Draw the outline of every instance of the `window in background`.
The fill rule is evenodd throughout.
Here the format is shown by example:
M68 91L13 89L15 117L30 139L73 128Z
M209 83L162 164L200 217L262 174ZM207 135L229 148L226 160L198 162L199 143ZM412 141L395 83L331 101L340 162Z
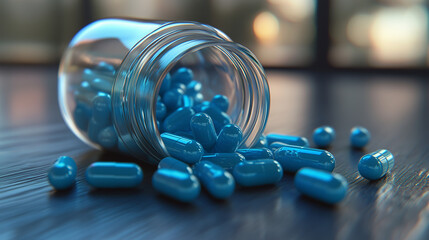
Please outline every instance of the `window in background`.
M334 67L427 67L428 59L428 12L427 1L423 0L362 0L358 1L352 0L331 0L331 33L332 43L329 55L330 61Z
M24 0L2 0L0 3L0 62L17 63L48 63L57 62L62 53L62 51L76 32L83 26L82 7L81 1L53 0L34 0L30 1Z

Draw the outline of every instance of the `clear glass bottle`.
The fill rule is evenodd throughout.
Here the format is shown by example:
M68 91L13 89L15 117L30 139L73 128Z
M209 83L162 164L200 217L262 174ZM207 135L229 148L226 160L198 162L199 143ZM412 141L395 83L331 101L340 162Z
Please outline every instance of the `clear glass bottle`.
M70 128L80 139L91 146L101 149L119 150L156 165L159 160L168 155L162 142L156 120L156 104L162 83L169 73L181 67L192 69L194 77L201 83L204 100L209 100L218 93L229 97L230 105L227 112L230 116L233 123L238 125L243 131L242 147L248 147L257 142L265 127L269 111L269 89L263 68L254 55L246 48L234 42L222 32L210 26L194 22L171 22L121 19L103 19L90 24L77 33L69 45L62 58L59 70L59 102L63 117ZM104 128L110 127L110 131L104 131L104 135L117 135L117 142L98 143L93 133L100 132L91 122L96 116L93 101L96 96L104 96L109 102L98 102L96 106L109 107L110 116L105 116Z

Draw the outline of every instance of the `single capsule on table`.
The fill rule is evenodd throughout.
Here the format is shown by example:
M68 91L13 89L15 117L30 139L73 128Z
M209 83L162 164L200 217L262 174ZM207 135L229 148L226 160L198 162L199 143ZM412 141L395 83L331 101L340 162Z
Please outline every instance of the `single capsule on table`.
M95 162L88 167L86 171L86 179L89 185L96 188L133 188L139 186L142 181L143 177L143 173L140 167L133 163L102 162Z
M247 161L241 162L236 165L233 170L233 175L236 181L239 185L248 187L253 186L257 186L270 184L274 184L280 181L283 175L283 170L280 164L276 161L272 159L261 159L259 160Z
M189 139L169 133L161 133L161 137L166 148L169 154L173 157L184 162L189 164L193 164L201 160L204 153L203 147L199 143L194 140Z
M165 132L169 132L173 133L179 131L190 131L190 122L192 117L195 113L193 109L188 107L186 108L180 108L175 111L166 117L163 122L162 127Z
M77 172L77 167L75 162L71 157L65 156L60 156L51 167L48 173L48 180L51 185L57 190L61 190L69 188L75 183L75 180Z
M249 149L238 149L236 152L244 156L246 160L268 159L273 159L273 155L272 151L266 148L253 148Z
M280 148L274 152L274 159L278 161L282 166L285 171L291 172L295 172L301 168L305 167L309 167L328 171L332 171L335 166L335 159L333 155L329 152L324 150L294 146L286 146Z
M191 168L185 163L181 161L171 157L167 157L163 159L158 163L158 169L164 168L171 169L184 172L186 173L193 174L193 172Z
M350 142L352 147L358 148L362 148L367 145L368 142L370 141L371 137L370 133L366 128L357 126L352 128L350 134Z
M384 149L381 149L369 154L364 155L360 160L358 164L358 168L360 175L369 180L376 180L381 178L389 171L393 168L394 164L394 158L393 154L389 151Z
M196 141L197 141L205 148L203 149L210 150L216 143L217 137L215 129L212 120L207 114L203 113L197 113L191 118L190 125L192 131Z
M202 161L197 163L193 166L194 172L203 185L212 196L219 199L225 199L231 196L234 191L235 187L235 182L233 176L228 172L223 169L223 168L208 161Z
M235 152L240 144L242 140L242 133L241 129L237 126L233 124L228 124L224 126L220 132L218 137L214 148L216 152L225 153L231 152Z
M214 96L210 103L211 106L217 108L223 112L227 112L227 111L229 107L229 101L227 97L223 95L218 95Z
M294 184L298 191L305 195L320 201L330 204L334 204L339 202L345 198L348 188L348 184L345 178L339 174L327 172L327 171L310 168L302 168L296 173L294 180Z
M203 155L202 160L207 161L209 161L225 169L225 170L232 171L235 166L239 163L245 161L245 157L242 155L238 153L215 153L211 154Z
M200 184L198 180L194 175L181 171L165 168L161 168L156 171L153 175L152 180L152 184L155 190L165 195L177 200L184 202L189 202L195 199L199 194L201 189Z
M272 133L267 135L266 136L266 137L268 145L269 145L274 142L279 142L291 145L298 146L309 147L309 145L308 140L304 137L294 136L284 135Z
M324 147L328 147L334 140L336 136L335 130L332 127L328 126L323 126L315 129L313 133L313 141L316 146L324 148Z

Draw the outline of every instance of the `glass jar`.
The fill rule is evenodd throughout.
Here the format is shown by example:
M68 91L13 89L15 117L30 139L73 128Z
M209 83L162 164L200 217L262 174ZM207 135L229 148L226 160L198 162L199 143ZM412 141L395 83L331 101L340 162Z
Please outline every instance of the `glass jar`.
M61 60L59 71L59 102L62 114L67 124L80 139L91 146L101 149L118 150L128 153L147 162L155 164L168 154L161 139L156 117L156 107L162 84L172 71L185 67L192 70L194 78L202 84L200 99L195 99L195 104L204 100L209 100L218 94L226 96L231 104L227 111L233 123L239 126L243 133L242 147L249 147L258 141L265 127L269 111L269 89L263 68L254 55L246 48L234 42L222 32L210 26L194 22L174 22L116 19L104 19L92 23L77 33L70 43ZM116 140L98 141L100 135L110 137L114 135ZM100 108L108 109L109 114L100 112ZM97 125L97 120L104 123Z

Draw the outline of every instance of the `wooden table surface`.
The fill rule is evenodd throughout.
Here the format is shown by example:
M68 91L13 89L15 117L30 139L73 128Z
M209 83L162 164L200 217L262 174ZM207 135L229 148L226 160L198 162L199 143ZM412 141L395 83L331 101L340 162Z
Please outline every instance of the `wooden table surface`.
M302 71L267 71L272 96L270 116L266 131L310 137L313 129L327 123L336 129L337 138L330 149L337 161L334 172L344 175L349 183L349 191L345 200L336 206L325 205L300 195L293 185L293 175L287 174L278 185L254 188L237 188L233 196L227 201L216 201L204 191L192 204L182 204L160 196L151 186L151 177L154 167L140 163L145 175L141 187L133 190L93 190L85 183L84 173L86 166L95 161L136 161L130 157L92 150L75 137L62 120L57 103L56 67L1 66L0 71L0 239L224 239L425 239L429 239L429 79L417 76L371 73L346 73L314 74ZM382 148L388 149L395 155L395 166L390 174L378 181L370 182L360 177L357 171L358 160L364 154ZM47 169L59 155L69 155L77 160L79 171L75 187L68 192L55 192L47 182ZM372 132L372 141L363 151L350 149L348 139L350 129L356 125L365 126Z

